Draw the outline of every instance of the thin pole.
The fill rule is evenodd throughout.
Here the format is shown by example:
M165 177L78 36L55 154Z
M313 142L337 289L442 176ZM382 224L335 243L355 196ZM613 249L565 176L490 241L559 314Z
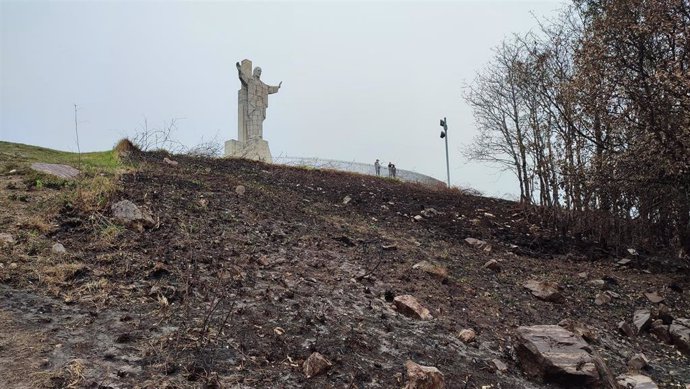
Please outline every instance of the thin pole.
M75 129L76 139L78 151L78 160L79 166L81 169L81 157L79 141L78 130L77 110L77 106L78 105L74 104L74 109Z
M451 187L450 180L449 162L448 143L448 133L447 124L447 120L444 116L444 120L445 126L444 124L445 136L445 142L446 154L447 174L447 184L450 189L450 185Z

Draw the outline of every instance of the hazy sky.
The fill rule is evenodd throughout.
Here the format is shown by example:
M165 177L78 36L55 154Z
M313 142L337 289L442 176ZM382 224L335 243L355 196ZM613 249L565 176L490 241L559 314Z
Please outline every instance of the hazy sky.
M79 135L82 152L110 149L119 138L133 134L146 117L151 128L178 117L177 139L190 146L217 136L223 141L237 137L237 91L240 85L234 63L247 57L263 69L262 80L272 86L284 81L279 93L271 96L263 133L274 156L309 156L361 162L393 161L398 168L412 170L445 180L445 153L438 119L448 117L452 183L496 196L518 192L511 174L499 174L495 167L467 162L461 154L462 146L470 142L475 132L470 110L462 98L463 88L491 58L493 48L509 35L536 29L536 18L553 17L565 3L556 1L528 2L524 1L398 2L16 2L0 0L0 139L76 151L73 104L79 104Z

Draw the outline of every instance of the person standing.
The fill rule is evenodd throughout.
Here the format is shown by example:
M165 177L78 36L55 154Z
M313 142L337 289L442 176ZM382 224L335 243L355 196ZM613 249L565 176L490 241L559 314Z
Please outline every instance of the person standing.
M381 166L379 159L376 159L375 163L374 164L376 176L380 176L380 172Z
M392 177L395 178L396 178L397 170L396 166L395 165L395 164L390 165L392 166Z
M388 177L392 177L392 162L389 162L388 167Z

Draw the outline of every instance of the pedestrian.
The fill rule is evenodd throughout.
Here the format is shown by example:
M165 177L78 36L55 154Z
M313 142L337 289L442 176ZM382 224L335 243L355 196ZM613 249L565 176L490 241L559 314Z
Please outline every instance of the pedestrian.
M393 175L393 166L392 162L389 162L388 167L388 177L392 177Z
M392 177L395 178L396 178L397 173L397 169L395 165L396 164L392 164Z
M380 172L381 166L379 159L376 159L375 163L374 164L376 176L380 176Z

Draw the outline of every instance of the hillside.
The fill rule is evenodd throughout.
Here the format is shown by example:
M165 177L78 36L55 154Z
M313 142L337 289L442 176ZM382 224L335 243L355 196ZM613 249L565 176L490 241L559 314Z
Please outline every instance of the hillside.
M690 316L690 270L687 261L628 252L619 257L591 242L562 237L540 226L530 211L508 201L468 195L458 190L434 189L387 179L315 169L290 168L242 160L203 159L157 153L136 153L120 158L110 151L82 161L84 173L78 181L63 181L30 171L28 164L33 161L69 163L76 167L74 155L59 153L46 161L48 151L0 142L0 292L0 387L7 388L188 388L401 388L407 383L406 360L440 369L447 388L548 388L557 385L528 375L516 352L517 327L554 324L570 318L585 334L592 355L600 355L614 376L628 372L627 362L635 353L644 353L650 363L640 371L662 387L686 387L690 382L690 359L680 345L646 328L629 337L618 330L621 320L633 326L633 312L645 308L665 326ZM152 218L129 224L117 219L112 205L129 199ZM538 299L523 286L529 279L556 283L561 299ZM413 295L433 318L422 320L411 316L393 300L400 295ZM307 379L302 364L315 351L331 362L329 370ZM473 328L476 340L461 339L459 332Z

